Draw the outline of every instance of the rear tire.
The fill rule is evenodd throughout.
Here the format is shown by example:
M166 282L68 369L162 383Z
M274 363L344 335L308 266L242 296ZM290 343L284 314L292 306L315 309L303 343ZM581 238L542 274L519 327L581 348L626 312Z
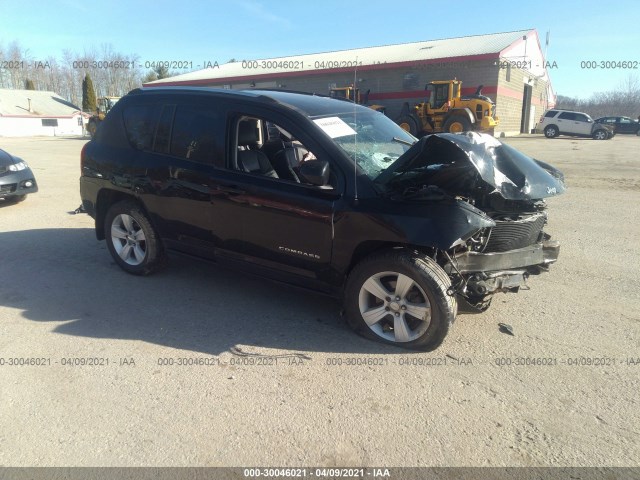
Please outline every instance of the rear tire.
M441 345L455 319L457 310L456 297L446 294L451 285L449 277L436 262L427 257L405 251L395 250L366 258L356 266L348 277L345 293L344 304L348 323L358 333L370 339L405 348L424 351L431 351Z
M549 125L551 126L547 126L544 130L544 135L548 138L555 138L559 135L559 131L557 127L553 125Z
M87 130L89 134L92 139L94 138L97 130L97 126L96 122L92 121L89 121L88 125L87 123Z
M164 250L158 235L141 207L138 203L129 200L125 200L112 205L106 214L104 228L108 248L116 263L126 272L137 275L149 275L165 264Z

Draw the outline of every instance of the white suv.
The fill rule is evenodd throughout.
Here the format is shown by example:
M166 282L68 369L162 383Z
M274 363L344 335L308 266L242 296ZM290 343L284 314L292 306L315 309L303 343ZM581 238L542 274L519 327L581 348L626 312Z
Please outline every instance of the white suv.
M542 131L547 138L554 138L560 135L564 135L584 137L591 137L597 140L603 140L612 138L614 134L612 130L606 126L602 124L595 123L593 119L587 114L579 112L564 110L553 109L548 111L542 116L538 125L538 131Z

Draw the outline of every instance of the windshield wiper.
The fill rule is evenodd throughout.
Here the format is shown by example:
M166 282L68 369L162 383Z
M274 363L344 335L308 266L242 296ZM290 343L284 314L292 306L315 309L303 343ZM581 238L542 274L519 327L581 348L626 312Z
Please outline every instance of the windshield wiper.
M411 146L416 142L412 143L410 142L399 138L394 136L392 139L392 141L396 141L396 142L404 144L410 146Z

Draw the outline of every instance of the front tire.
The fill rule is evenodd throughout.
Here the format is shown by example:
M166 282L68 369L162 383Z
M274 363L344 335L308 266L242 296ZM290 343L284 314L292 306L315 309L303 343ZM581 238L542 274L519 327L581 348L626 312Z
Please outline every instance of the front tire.
M593 134L592 136L594 140L605 140L609 138L609 137L608 133L604 130L596 130Z
M27 199L27 195L25 194L23 195L16 195L8 197L4 200L8 203L15 204L22 202Z
M472 130L472 125L468 118L460 116L453 116L446 120L443 127L443 131L447 133L460 133L470 131Z
M368 338L405 348L426 351L430 351L440 346L447 334L455 318L457 307L455 296L448 295L447 291L451 285L449 277L436 262L429 258L404 251L395 250L386 253L375 255L364 260L353 269L347 281L344 303L348 322L355 331Z
M414 136L418 136L419 132L419 124L415 117L410 115L406 115L398 118L397 124L404 130L410 133Z
M106 214L104 227L108 248L116 263L126 272L137 275L147 275L155 271L163 265L165 259L164 250L158 235L140 205L132 201L126 200L114 204Z

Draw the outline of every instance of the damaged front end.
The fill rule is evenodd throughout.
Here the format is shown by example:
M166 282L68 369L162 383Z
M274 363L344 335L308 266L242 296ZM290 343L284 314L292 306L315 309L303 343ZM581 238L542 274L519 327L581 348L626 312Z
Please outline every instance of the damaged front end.
M418 199L439 190L444 195L468 203L489 225L475 230L470 224L466 231L462 227L457 240L449 248L437 250L437 260L453 281L450 293L460 295L473 307L483 310L489 306L492 295L498 292L517 292L525 283L528 276L541 273L557 260L560 246L544 230L547 220L545 198L561 194L566 189L563 174L552 166L534 159L488 135L470 132L463 134L439 134L423 138L406 153L394 167L394 177L389 174L389 184L405 198Z

